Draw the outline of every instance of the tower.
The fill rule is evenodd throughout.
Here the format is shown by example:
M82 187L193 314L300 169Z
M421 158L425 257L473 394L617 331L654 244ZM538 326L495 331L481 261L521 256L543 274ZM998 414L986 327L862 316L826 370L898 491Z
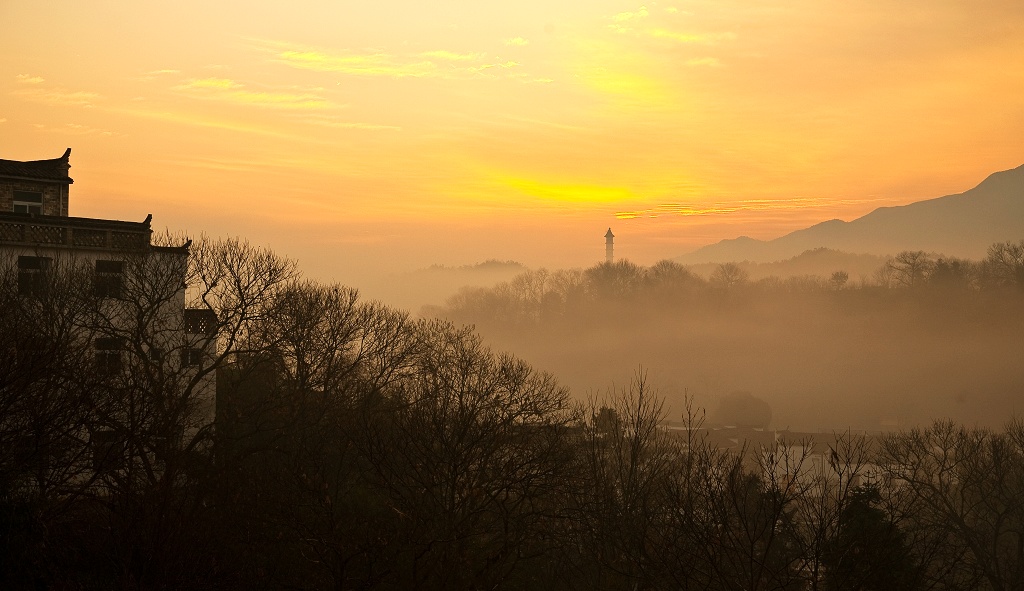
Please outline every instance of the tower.
M613 262L613 242L614 236L609 226L609 228L605 235L606 241L606 262L610 264Z

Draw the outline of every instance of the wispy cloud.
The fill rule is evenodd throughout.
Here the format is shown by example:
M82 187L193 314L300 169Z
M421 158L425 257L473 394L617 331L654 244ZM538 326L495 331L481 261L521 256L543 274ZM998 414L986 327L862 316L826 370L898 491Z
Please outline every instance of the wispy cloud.
M634 11L621 12L608 17L611 22L607 27L618 34L671 40L677 43L711 45L734 40L737 36L731 32L697 32L679 31L672 28L674 21L671 16L666 18L664 14L675 15L679 10L671 6L662 13L652 14L644 5L639 8Z
M244 85L229 79L217 78L205 78L203 79L193 79L177 87L179 89L211 89L224 90L240 88Z
M309 70L368 76L381 76L401 78L406 77L423 77L436 73L436 65L428 60L411 61L403 63L385 53L332 55L317 51L308 51L286 50L276 55L277 61L291 67Z
M619 187L580 183L561 179L540 179L503 175L497 175L494 179L499 186L503 186L520 194L548 201L568 203L583 203L590 204L603 202L608 203L627 200L635 197L632 191L625 187Z
M700 57L698 58L692 58L686 61L686 65L693 67L719 67L722 65L719 59L712 57Z
M435 59L443 61L453 61L457 62L468 61L478 61L486 57L481 53L460 53L443 50L436 50L421 53L420 55L429 59Z
M495 77L497 73L521 65L517 62L499 60L482 52L458 52L441 49L405 54L395 54L383 51L353 51L331 52L275 41L256 41L264 50L273 53L273 61L293 68L355 76L402 78L452 78Z
M648 33L651 37L666 39L681 43L690 44L713 45L728 41L732 41L736 39L736 34L731 32L694 33L674 31L667 29L659 28L650 30Z
M195 114L157 109L132 107L130 108L118 108L108 109L112 112L134 117L163 121L175 124L180 124L249 134L286 140L319 143L327 143L305 134L292 134L268 127L223 119L216 119Z
M620 34L626 34L633 33L640 22L646 20L651 14L645 6L641 6L640 8L634 11L626 11L615 14L610 17L611 22L608 26L609 29Z
M671 203L658 205L652 208L630 211L615 212L616 219L654 218L671 216L696 217L722 215L740 212L757 212L803 210L825 208L833 208L837 206L858 205L880 200L875 198L857 199L823 199L798 197L783 199L750 199L731 202L703 203Z
M250 106L284 109L315 110L339 108L343 106L335 103L317 93L308 91L290 92L283 92L276 90L250 90L242 83L226 78L205 78L201 79L191 79L173 88L198 98L221 101Z
M83 91L71 91L61 88L48 88L43 86L44 78L22 74L15 76L19 86L8 94L31 101L53 106L71 106L92 107L94 102L102 96L96 93Z
M370 123L347 120L326 114L319 114L311 113L292 119L295 121L301 123L336 129L347 129L373 131L400 131L402 127L391 125Z
M143 81L150 81L162 77L175 75L180 73L180 70L174 69L159 69L148 71L138 77L138 80Z
M68 123L63 125L53 126L41 124L33 124L33 127L42 132L81 136L86 135L104 136L108 137L124 135L107 130L81 124L72 123Z
M528 40L522 37L513 37L515 38L506 39L503 43L507 46L525 46L529 44Z
M618 22L636 21L648 17L650 13L645 6L641 6L637 11L621 12L612 16L612 20Z

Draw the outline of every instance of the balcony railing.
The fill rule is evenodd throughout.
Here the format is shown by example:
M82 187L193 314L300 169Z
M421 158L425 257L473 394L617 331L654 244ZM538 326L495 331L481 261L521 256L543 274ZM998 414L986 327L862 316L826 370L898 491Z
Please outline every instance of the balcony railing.
M149 247L151 231L148 222L130 222L113 220L0 213L0 244L68 248L127 250Z

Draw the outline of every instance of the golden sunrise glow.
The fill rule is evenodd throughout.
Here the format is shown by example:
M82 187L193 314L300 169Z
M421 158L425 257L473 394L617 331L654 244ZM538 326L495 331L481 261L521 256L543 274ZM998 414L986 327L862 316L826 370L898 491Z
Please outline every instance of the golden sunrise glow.
M399 265L458 264L491 258L519 260L529 265L574 266L600 260L603 231L614 224L621 255L648 264L739 233L767 239L832 217L851 219L875 208L963 191L993 172L1021 165L1024 5L1006 0L972 4L951 1L858 3L788 0L767 5L736 0L657 2L522 2L500 6L463 0L369 3L176 3L173 7L117 1L100 5L61 3L58 11L27 0L12 0L0 6L5 32L0 41L0 159L51 159L72 146L72 215L141 219L152 212L157 223L193 233L242 234L296 256L316 274L334 275L381 258Z

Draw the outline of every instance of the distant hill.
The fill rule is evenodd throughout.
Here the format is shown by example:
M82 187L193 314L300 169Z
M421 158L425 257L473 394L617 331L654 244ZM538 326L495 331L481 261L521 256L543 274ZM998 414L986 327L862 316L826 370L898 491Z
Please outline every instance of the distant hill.
M736 261L769 262L792 258L806 251L822 247L848 252L882 255L893 254L905 250L920 250L976 259L984 257L987 247L996 242L1024 239L1024 165L1015 169L994 173L976 187L965 192L894 207L882 207L850 222L834 219L767 241L757 240L744 236L709 245L674 259L683 264L716 263Z
M750 261L749 257L745 259L737 259L739 265L748 275L752 281L772 276L783 278L816 275L827 279L834 271L846 271L851 280L871 277L875 271L885 264L887 257L870 254L852 254L822 247L806 251L794 257L783 260L759 263ZM698 263L687 265L690 270L706 278L710 277L721 263Z
M382 300L393 306L415 312L425 305L440 305L464 286L490 287L502 281L507 281L528 269L523 264L513 261L488 260L477 264L458 266L433 265L427 268L409 272L390 275L375 283L370 281L360 287L362 291L371 298Z

